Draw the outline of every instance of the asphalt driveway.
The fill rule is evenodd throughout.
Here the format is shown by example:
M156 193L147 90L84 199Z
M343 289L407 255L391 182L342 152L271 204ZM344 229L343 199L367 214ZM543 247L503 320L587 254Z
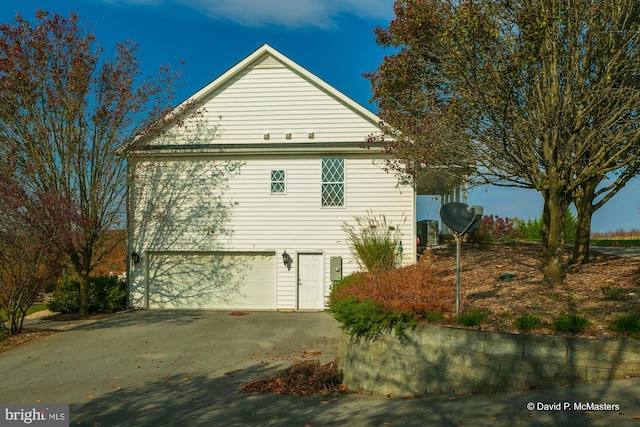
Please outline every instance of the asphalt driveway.
M130 312L76 327L0 354L0 404L70 403L71 425L100 426L327 426L522 425L636 425L640 416L640 379L633 379L548 390L533 390L465 396L438 396L415 399L397 399L361 394L348 394L338 397L310 396L301 397L280 395L239 393L242 385L254 378L265 378L297 359L311 358L329 361L335 358L341 329L328 313L251 312L248 316L231 316L229 312L207 311L147 311ZM619 411L565 411L527 409L527 404L550 404L556 402L587 402L619 404Z

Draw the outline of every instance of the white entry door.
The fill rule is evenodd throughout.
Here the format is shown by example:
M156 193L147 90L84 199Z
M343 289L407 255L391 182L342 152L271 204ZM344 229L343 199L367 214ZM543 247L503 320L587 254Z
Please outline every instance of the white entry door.
M298 263L298 310L324 310L324 277L323 254L299 254Z

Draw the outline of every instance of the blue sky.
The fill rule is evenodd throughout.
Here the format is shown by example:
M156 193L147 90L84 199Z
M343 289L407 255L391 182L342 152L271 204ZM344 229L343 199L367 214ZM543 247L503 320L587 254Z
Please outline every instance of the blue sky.
M372 30L378 25L385 27L393 17L393 0L74 0L3 0L0 4L0 22L10 22L18 12L31 20L37 8L66 15L75 10L108 54L118 41L132 40L138 42L144 73L153 75L161 64L177 65L184 60L185 84L177 93L175 101L179 102L191 95L263 44L267 43L361 104L376 112L369 102L371 95L369 83L362 77L363 73L375 70L385 53L376 43ZM540 216L543 201L536 191L481 187L470 191L469 203L483 205L485 214L527 219ZM635 180L609 203L594 215L593 230L602 232L610 230L640 228L640 180ZM438 219L438 205L428 197L419 200L419 219Z

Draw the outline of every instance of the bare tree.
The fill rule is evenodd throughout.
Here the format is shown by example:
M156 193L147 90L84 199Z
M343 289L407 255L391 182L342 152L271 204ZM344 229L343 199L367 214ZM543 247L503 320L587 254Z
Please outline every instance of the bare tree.
M170 67L161 67L156 79L142 78L137 57L137 45L132 42L118 43L112 57L105 57L97 46L94 35L82 29L77 15L73 14L68 18L38 10L33 25L19 14L11 24L0 25L0 128L2 167L14 166L16 175L26 192L34 194L55 194L68 214L63 232L57 235L57 243L68 257L80 277L81 291L80 312L86 315L88 311L88 275L98 260L95 249L108 229L123 228L126 185L126 165L118 150L149 124L155 121L165 113L173 93L172 88L180 73L171 71Z
M434 116L430 121L457 127L456 135L462 137L461 153L471 148L468 158L477 165L477 182L536 189L544 198L543 220L545 253L545 282L550 285L562 283L564 273L563 254L565 217L569 204L575 202L586 228L593 210L610 199L606 196L594 203L598 186L609 173L624 177L607 190L611 196L637 172L640 130L637 119L640 96L640 32L640 4L631 0L500 0L486 1L417 0L396 2L396 18L387 29L377 29L379 45L397 48L397 53L386 58L378 70L370 76L382 117L403 133L406 126L391 113L397 111ZM447 141L439 127L432 140L438 146ZM426 106L422 112L414 103Z
M6 314L7 320L1 324L11 335L21 333L24 319L29 308L46 283L54 280L57 265L61 259L61 254L54 242L60 229L62 214L54 197L42 194L28 194L10 173L2 173L0 177L0 203L2 207L0 214L0 307Z

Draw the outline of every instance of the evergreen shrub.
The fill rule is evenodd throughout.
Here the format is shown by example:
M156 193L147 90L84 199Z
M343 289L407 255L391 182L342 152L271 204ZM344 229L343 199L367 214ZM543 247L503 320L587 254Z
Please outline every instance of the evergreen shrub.
M616 317L611 323L609 329L616 332L627 334L629 334L635 337L640 337L640 312L626 314Z
M514 325L518 330L525 331L529 331L535 329L541 322L541 318L537 316L529 314L524 314L514 319Z
M552 327L553 330L560 333L576 333L581 332L591 326L591 322L586 318L582 316L574 314L565 314L553 320Z
M126 283L114 276L97 276L89 278L89 313L111 313L125 309L126 299ZM65 280L53 293L48 305L50 311L62 313L79 313L80 297L80 282L77 280Z

